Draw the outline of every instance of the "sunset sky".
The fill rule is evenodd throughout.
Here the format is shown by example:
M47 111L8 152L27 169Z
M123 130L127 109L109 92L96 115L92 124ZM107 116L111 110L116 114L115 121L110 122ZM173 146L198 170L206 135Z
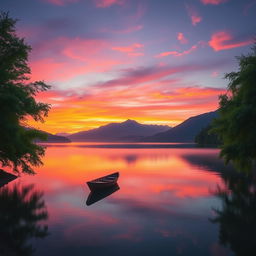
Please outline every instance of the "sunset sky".
M18 35L24 37L33 49L30 56L29 63L32 73L31 80L43 80L52 86L52 90L38 95L38 100L52 104L52 109L44 124L35 124L36 127L52 133L63 132L74 132L91 129L112 122L121 122L129 118L145 124L165 124L174 126L191 116L214 110L218 107L218 95L225 91L227 81L223 79L224 74L238 69L235 56L248 53L252 45L256 30L256 0L250 0L21 0L1 0L0 7L1 11L9 11L11 17L19 19L17 26Z

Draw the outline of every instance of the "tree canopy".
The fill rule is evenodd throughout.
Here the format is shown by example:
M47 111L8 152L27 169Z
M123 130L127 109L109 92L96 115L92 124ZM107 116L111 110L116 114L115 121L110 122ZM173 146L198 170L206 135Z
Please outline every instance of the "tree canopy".
M229 82L226 94L220 96L219 118L215 120L213 125L214 127L212 131L217 133L223 143L221 147L221 155L225 160L227 162L232 161L238 169L248 171L252 170L255 166L256 154L256 81L256 43L255 43L250 54L237 57L239 64L238 72L232 72L225 75L225 78L229 80Z
M212 129L212 124L211 124L206 127L203 128L195 137L195 142L200 146L211 146L213 147L221 145L221 142L218 135L215 133L210 132Z
M35 101L35 97L37 93L51 88L42 81L30 82L30 69L28 65L28 55L31 50L30 46L26 44L24 38L19 38L15 32L15 25L17 21L9 17L8 13L0 13L0 109L1 113L0 118L0 164L11 167L13 171L20 172L34 173L33 167L42 164L41 158L44 154L44 148L34 143L35 139L44 139L45 135L41 132L27 127L27 118L30 117L37 121L43 122L49 111L51 105Z

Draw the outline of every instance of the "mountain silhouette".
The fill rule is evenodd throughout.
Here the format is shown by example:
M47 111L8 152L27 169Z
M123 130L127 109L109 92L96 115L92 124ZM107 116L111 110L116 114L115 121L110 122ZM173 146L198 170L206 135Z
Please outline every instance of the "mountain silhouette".
M160 125L149 125L141 124L133 120L128 119L124 122L120 123L112 123L102 126L98 128L86 131L79 132L68 136L71 141L77 141L100 142L128 142L126 141L132 142L140 140L143 136L150 136L154 134L168 130L171 127Z
M55 135L52 134L44 131L41 132L48 134L47 135L47 139L46 141L42 141L38 139L37 138L36 142L49 143L67 143L71 142L70 139L67 138L67 137Z
M180 124L164 132L162 132L155 134L155 135L143 138L142 139L141 141L148 142L194 142L195 137L200 131L211 123L213 119L217 117L218 115L217 111L212 111L214 112L210 112L202 114L192 117L189 118Z

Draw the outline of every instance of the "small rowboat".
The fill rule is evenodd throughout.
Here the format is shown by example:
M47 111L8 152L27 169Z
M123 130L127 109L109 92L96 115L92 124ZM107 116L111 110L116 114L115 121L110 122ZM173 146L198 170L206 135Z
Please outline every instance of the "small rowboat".
M119 175L119 173L117 172L106 176L104 176L99 178L91 181L88 181L87 184L92 191L95 190L108 188L112 186L116 185Z

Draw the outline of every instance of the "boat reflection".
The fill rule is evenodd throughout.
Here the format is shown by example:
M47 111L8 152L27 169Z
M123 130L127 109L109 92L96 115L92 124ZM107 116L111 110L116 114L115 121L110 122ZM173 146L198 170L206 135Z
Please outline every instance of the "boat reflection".
M30 242L31 239L38 238L44 238L49 234L47 225L39 223L48 219L48 213L43 198L43 194L35 189L34 185L26 185L16 184L13 186L5 186L0 189L0 255L10 256L15 255L30 256L34 254L35 249Z
M256 214L256 186L255 177L252 175L248 175L236 173L231 174L227 173L223 173L222 178L224 182L224 186L218 186L214 193L222 202L222 207L219 209L214 209L216 217L210 221L219 225L219 241L222 245L231 249L237 256L249 255L256 255Z
M119 185L117 183L111 187L99 190L97 190L90 192L86 201L86 205L89 206L109 196L114 193L120 189Z

